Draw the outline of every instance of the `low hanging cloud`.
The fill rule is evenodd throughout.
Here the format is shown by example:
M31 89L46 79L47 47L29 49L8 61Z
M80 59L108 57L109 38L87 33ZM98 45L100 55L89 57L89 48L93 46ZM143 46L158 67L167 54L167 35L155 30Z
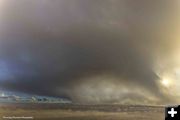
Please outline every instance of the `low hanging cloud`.
M170 42L168 38L173 38L176 24L177 16L173 14L177 7L176 1L170 2L167 0L149 1L137 0L139 1L127 0L102 0L94 1L74 0L76 1L56 0L51 1L45 0L30 1L19 0L18 2L14 0L8 1L3 1L1 14L0 31L0 65L1 69L0 78L0 88L3 90L8 90L32 94L65 97L70 98L73 102L88 103L126 103L137 104L141 103L148 104L166 103L171 101L170 97L162 92L159 82L161 76L159 76L154 68L159 63L156 63L156 56L162 56L166 55L162 51L167 50L169 53L174 50L174 42Z

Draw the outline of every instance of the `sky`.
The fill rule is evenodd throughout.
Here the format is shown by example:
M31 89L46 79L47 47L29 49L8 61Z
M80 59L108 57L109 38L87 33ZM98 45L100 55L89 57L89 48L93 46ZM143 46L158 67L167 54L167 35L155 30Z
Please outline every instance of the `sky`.
M180 4L179 0L175 0L171 1L167 0L84 0L75 0L71 1L65 0L38 0L34 1L26 0L0 0L0 90L4 91L22 92L22 93L56 97L63 97L71 99L74 103L110 103L133 104L167 104L180 102L180 93L177 92L180 90L180 45L179 26Z

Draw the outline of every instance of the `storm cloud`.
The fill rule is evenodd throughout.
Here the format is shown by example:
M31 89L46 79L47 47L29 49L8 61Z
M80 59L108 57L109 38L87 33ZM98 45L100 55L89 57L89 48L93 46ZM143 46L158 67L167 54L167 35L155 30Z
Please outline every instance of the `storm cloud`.
M176 34L178 8L177 1L161 0L151 1L135 0L76 0L72 1L62 0L39 0L35 1L21 0L2 0L1 4L0 21L0 88L3 90L8 90L38 95L57 96L70 98L73 102L88 103L140 103L153 104L171 101L170 96L162 92L159 82L161 78L157 72L156 66L159 64L156 60L170 54L174 49L177 42L172 40Z

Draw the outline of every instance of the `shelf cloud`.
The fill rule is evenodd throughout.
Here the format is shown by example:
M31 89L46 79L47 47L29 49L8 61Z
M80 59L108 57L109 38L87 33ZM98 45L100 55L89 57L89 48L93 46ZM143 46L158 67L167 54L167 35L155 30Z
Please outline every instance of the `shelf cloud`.
M167 65L164 63L170 62L172 53L178 49L178 41L174 38L177 37L178 17L178 1L160 0L153 1L135 0L79 0L70 1L64 0L39 0L35 1L23 0L7 0L2 2L0 16L0 89L21 92L29 94L65 97L70 99L74 102L81 103L108 103L155 104L172 102L172 96L166 92L167 90L160 83L162 77L162 67ZM168 65L167 70L171 69Z

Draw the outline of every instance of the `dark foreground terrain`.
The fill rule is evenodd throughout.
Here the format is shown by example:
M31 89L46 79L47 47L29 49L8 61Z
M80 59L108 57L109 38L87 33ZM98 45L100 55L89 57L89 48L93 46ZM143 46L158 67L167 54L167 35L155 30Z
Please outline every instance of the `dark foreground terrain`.
M33 120L31 119L38 120L164 120L164 108L160 106L137 106L117 105L82 105L62 104L47 104L49 103L33 104L30 103L26 104L15 103L13 104L7 104L1 103L0 106L0 120L14 120L12 119L19 120Z

